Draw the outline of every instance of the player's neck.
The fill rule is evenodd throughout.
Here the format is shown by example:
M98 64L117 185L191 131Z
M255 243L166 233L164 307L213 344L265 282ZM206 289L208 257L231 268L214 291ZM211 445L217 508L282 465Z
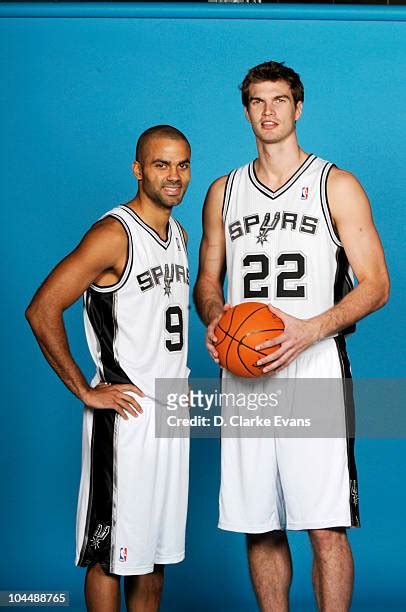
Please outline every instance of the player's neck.
M260 181L274 191L284 185L308 157L308 153L304 152L299 146L295 137L294 140L271 144L267 144L257 141L258 153L258 157L255 163L255 171Z
M148 199L145 201L139 194L126 204L133 209L145 223L155 230L163 240L166 240L168 235L168 226L169 218L171 215L171 210L164 207L161 207L154 204Z

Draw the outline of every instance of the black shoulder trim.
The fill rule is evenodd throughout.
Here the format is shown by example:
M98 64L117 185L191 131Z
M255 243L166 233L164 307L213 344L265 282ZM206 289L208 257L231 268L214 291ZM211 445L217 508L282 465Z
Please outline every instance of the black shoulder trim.
M323 213L330 236L332 240L336 246L341 247L342 245L339 237L334 227L333 221L328 201L327 192L327 182L329 174L331 170L336 165L329 162L327 162L322 170L320 181L320 197L322 209Z

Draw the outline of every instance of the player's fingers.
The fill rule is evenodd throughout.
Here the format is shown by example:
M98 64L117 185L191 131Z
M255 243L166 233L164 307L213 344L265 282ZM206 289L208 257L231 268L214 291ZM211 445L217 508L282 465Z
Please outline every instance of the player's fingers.
M120 398L116 400L116 404L122 408L124 410L128 412L133 416L138 418L138 414L130 401L128 396L124 396L123 400Z
M120 399L128 403L134 407L134 409L140 413L143 413L143 410L139 403L136 400L131 394L126 392L127 393L121 393L120 395Z
M271 362L274 362L280 358L285 352L284 348L280 348L272 353L264 357L263 357L257 361L257 365L261 366L262 365L267 364Z
M210 355L214 358L218 357L218 354L214 347L214 345L208 341L206 344L207 349Z
M125 412L124 409L119 406L115 406L114 409L124 420L128 420L128 417Z
M259 351L265 348L269 348L281 344L287 340L287 335L283 333L278 336L274 338L267 340L266 340L262 343L256 346L255 345L255 350Z
M137 386L133 384L129 384L127 385L120 385L122 391L131 391L136 394L142 397L144 397L144 394L142 390Z
M269 373L270 374L274 374L278 370L284 369L287 366L289 358L293 355L294 351L292 350L283 355L281 358L275 361L268 365L263 369L263 373L265 374Z

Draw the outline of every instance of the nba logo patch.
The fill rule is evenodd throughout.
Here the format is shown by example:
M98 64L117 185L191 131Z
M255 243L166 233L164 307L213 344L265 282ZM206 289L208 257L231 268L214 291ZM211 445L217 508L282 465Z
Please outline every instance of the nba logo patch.
M127 547L121 547L120 549L120 553L119 560L122 562L126 562L127 560Z
M301 199L303 200L307 200L308 199L308 195L309 189L306 185L306 187L302 187Z
M181 251L181 248L180 243L178 237L176 237L176 242L178 250L179 251Z

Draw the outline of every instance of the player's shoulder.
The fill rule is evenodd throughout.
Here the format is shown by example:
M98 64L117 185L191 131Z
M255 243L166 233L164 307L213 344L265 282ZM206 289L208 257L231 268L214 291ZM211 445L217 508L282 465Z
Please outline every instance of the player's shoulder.
M338 192L357 189L362 188L360 183L356 176L351 172L333 165L329 174L327 184L329 190Z
M216 179L210 184L208 192L214 195L219 194L224 192L229 175L224 175L222 176L221 176Z
M182 224L180 223L178 219L177 219L173 216L171 216L171 218L173 222L177 227L181 233L182 233L186 243L187 243L188 239L188 235L186 230Z
M106 213L93 224L87 233L86 237L92 240L110 244L108 246L118 247L123 244L127 244L127 232L120 217L115 213L116 209L112 209Z

